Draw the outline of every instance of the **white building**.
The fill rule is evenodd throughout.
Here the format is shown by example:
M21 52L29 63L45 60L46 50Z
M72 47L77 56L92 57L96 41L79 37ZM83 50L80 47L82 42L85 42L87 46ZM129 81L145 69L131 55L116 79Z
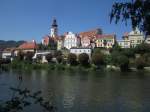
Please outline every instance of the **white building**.
M125 33L123 37L123 40L119 40L117 41L119 46L122 48L133 48L142 43L143 41L144 43L144 35L137 27L136 29L132 31L129 33Z
M78 36L75 34L71 32L70 32L66 34L64 38L64 47L68 49L72 48L73 47L78 47L79 41Z
M41 58L41 63L47 63L48 61L46 59L46 55L50 54L52 52L48 51L38 51L40 52L36 52L32 58L34 60L36 60L38 56L41 56L42 60Z
M130 40L131 48L133 48L140 44L144 41L144 35L137 27L135 30L131 31L128 35L128 39Z
M2 58L5 59L10 59L13 55L13 53L8 51L4 51L2 54Z
M130 48L131 44L130 46L130 40L118 40L118 45L122 48Z
M7 48L3 51L2 52L2 58L5 59L10 59L14 57L15 55L14 50L15 52L15 48Z
M150 35L148 35L145 40L145 43L150 44Z
M70 53L73 53L77 55L77 56L82 53L84 53L88 54L91 59L91 57L92 49L90 48L71 48L70 51Z

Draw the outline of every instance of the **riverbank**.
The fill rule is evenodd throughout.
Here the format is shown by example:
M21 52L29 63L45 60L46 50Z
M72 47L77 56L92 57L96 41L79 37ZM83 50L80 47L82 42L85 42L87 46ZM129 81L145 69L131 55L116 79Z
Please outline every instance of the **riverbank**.
M12 63L6 64L2 64L0 67L1 70L7 70L11 69L22 70L29 70L27 71L34 70L43 70L41 69L48 70L59 70L63 71L67 70L76 71L76 70L81 71L121 71L120 68L121 67L117 67L113 65L110 65L98 67L93 64L90 65L90 64L87 66L83 66L79 64L80 65L72 66L68 64L62 64L50 63L46 64L36 63L28 63L23 61L23 62ZM150 73L150 67L144 67L144 69L143 70L139 70L134 67L129 67L129 69L125 72L129 72L144 71L149 71Z

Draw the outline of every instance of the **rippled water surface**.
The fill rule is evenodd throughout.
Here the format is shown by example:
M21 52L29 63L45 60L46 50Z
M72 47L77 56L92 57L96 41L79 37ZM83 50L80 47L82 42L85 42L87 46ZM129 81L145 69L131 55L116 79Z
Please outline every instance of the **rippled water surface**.
M10 86L14 86L14 87L18 85L18 76L20 73L23 77L23 81L20 87L26 87L33 91L42 90L42 94L46 99L50 99L56 107L58 112L150 112L150 73L146 72L132 72L128 73L112 72L92 72L70 71L46 71L36 71L28 72L16 71L0 72L0 100L5 100L10 97L12 93L9 89ZM31 108L27 108L29 112L33 112L34 111L39 112L40 110L36 105Z

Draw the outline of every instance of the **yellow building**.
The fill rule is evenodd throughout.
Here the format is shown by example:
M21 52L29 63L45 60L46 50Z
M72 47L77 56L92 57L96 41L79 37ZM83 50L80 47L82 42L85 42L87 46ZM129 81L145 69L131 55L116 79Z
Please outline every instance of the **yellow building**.
M96 47L111 48L112 48L115 43L116 39L116 35L112 34L113 35L97 35L96 39L96 43L95 41L96 44Z

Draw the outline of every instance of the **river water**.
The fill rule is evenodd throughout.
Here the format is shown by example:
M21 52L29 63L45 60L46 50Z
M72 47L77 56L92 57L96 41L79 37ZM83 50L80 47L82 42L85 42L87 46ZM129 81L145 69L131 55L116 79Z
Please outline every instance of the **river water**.
M47 100L51 100L54 105L55 105L58 112L150 112L150 73L146 72L130 72L126 73L116 72L104 72L96 71L92 72L78 71L47 71L43 70L26 72L20 71L16 71L12 70L10 71L0 72L0 100L4 100L8 99L12 95L12 91L10 91L9 87L16 87L18 84L18 75L22 75L23 79L21 86L22 88L25 87L29 88L32 92L36 91L41 90L43 95ZM31 107L26 110L32 112L41 112L40 108L36 106Z

